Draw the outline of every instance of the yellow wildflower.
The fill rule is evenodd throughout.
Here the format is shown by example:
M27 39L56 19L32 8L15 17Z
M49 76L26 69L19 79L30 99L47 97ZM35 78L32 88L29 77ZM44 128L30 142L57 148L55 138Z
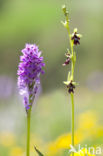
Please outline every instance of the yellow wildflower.
M86 130L87 128L90 129L91 129L97 126L98 117L97 114L93 113L95 112L88 111L86 112L85 112L79 115L78 124L78 129L82 130Z
M0 134L0 144L2 144L2 145L7 147L10 146L14 145L15 144L15 140L16 140L14 135L12 134L14 133L8 132L4 132Z
M23 156L24 150L20 147L13 147L10 152L10 156Z
M95 113L90 111L86 111L88 112L85 112L79 115L79 120L78 124L79 122L78 126L77 133L79 133L83 134L84 139L89 138L93 139L96 138L103 136L103 126L99 125L98 122L99 118L98 120L98 115Z
M49 154L53 155L57 153L61 150L65 149L69 149L71 144L71 134L69 133L70 134L65 134L57 138L56 141L53 142L49 144L48 149L48 155L51 155ZM76 134L75 137L75 144L81 143L79 142L82 141L82 135Z
M97 126L98 118L97 114L93 113L95 112L88 111L86 112L85 112L79 115L79 122L77 130L75 132L75 145L76 145L80 143L86 139L87 139L103 136L103 126ZM60 151L64 149L68 149L70 148L71 140L71 133L67 134L65 134L59 137L53 142L51 142L48 146L48 155L50 156L54 156L54 155L59 153ZM84 156L83 149L82 152L80 151L76 153L75 152L75 156L77 156L81 154L81 156ZM95 155L90 155L89 152L87 156L93 156Z
M75 153L74 152L74 156L96 156L94 154L90 154L86 148L83 149ZM73 154L69 155L72 156L72 155Z

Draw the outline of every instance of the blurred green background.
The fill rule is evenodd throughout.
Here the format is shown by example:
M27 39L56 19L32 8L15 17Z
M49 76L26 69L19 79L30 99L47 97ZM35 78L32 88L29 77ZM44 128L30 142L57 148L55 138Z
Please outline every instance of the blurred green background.
M79 115L84 112L85 113L89 111L97 114L98 120L95 121L96 125L102 127L102 119L103 101L102 97L103 93L103 51L102 53L103 45L102 37L103 33L103 0L85 0L87 1L79 0L40 0L0 0L0 127L1 139L8 141L8 145L5 146L1 140L0 144L0 149L1 153L0 156L16 156L16 154L10 153L12 148L15 148L16 145L25 147L25 136L21 141L17 136L24 136L26 132L26 117L21 98L18 94L16 83L17 79L17 74L16 76L19 60L20 52L24 47L25 43L36 43L43 54L46 65L45 70L45 75L41 76L42 86L42 93L40 97L37 101L37 104L32 113L32 123L31 132L44 141L43 145L56 139L61 135L70 132L71 126L70 122L71 114L70 112L71 108L70 99L62 82L67 78L68 67L62 67L62 64L65 60L65 53L67 48L69 48L67 32L60 22L65 19L64 18L61 6L65 3L69 11L71 31L71 33L76 26L78 28L78 32L83 35L80 46L76 47L77 57L75 72L75 80L80 83L76 90L75 94L76 112L75 110L76 122L76 129L78 125L77 119ZM91 136L82 142L93 145L102 144L101 137L95 139ZM16 144L10 144L8 137L2 138L2 136L7 134L7 137L11 134L15 135ZM95 129L95 126L91 128ZM41 144L39 148L42 148Z

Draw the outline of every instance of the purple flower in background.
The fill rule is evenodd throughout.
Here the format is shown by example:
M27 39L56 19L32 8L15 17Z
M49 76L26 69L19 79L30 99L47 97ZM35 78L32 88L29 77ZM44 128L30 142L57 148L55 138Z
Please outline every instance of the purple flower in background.
M39 56L41 55L41 53L38 48L39 47L34 44L26 44L25 48L21 51L23 55L21 56L20 57L20 63L19 63L17 75L18 75L18 86L20 94L24 96L24 104L27 112L30 107L31 107L33 102L38 89L38 87L40 83L40 74L43 74L44 72L42 68L43 66L44 68L45 64L43 61L43 57Z
M10 77L6 75L0 75L0 99L6 99L11 97L15 92L15 83L12 77Z

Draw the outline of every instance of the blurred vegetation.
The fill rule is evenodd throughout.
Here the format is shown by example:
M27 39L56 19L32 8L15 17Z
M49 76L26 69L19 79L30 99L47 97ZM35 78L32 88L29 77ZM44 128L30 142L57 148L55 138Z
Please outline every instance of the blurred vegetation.
M68 97L63 90L56 90L44 95L39 98L36 107L35 104L32 111L31 126L31 156L36 154L34 150L34 145L42 152L47 156L63 156L61 155L67 156L68 151L70 147L71 141L71 132L70 134L71 128L71 106L70 101ZM103 124L102 114L103 106L102 93L98 94L94 93L87 89L82 88L77 90L75 98L75 135L75 142L78 150L78 144L81 144L81 147L85 147L85 145L92 147L98 147L98 146L102 148L103 134ZM23 106L21 106L21 101L17 98L8 101L8 106L6 105L0 109L0 114L4 117L4 122L1 122L0 130L1 128L0 137L0 155L2 156L6 155L7 156L25 156L26 136L26 119Z
M76 71L76 79L84 83L86 79L90 73L96 70L102 70L103 66L102 59L103 55L102 50L103 46L102 42L103 26L103 19L102 17L103 13L102 4L103 6L103 1L99 0L98 1L94 0L88 1L90 0L84 1L80 0L76 1L56 0L51 1L43 0L45 1L39 0L29 0L31 1L23 0L7 0L3 1L1 0L0 3L2 4L0 10L0 74L8 74L16 78L16 72L20 54L20 50L24 47L25 43L35 43L39 45L39 47L43 52L44 57L46 64L46 73L43 78L43 86L44 90L55 88L58 88L62 86L62 81L66 79L67 68L64 69L61 65L64 61L64 54L66 51L66 47L69 48L68 42L67 33L60 22L60 21L64 19L61 7L62 4L66 3L70 13L72 33L73 28L77 27L79 32L84 36L81 40L81 45L77 47L77 51L78 55Z
M45 71L45 75L41 77L42 81L43 93L37 102L37 105L33 107L31 123L31 156L34 155L34 145L44 153L50 152L50 149L54 149L55 155L63 155L67 155L68 150L65 150L68 144L61 144L66 141L63 136L70 134L71 124L71 111L70 99L63 89L64 87L62 81L66 79L68 67L62 67L62 62L64 64L66 48L69 48L67 33L60 22L64 17L61 8L62 4L66 3L70 14L71 22L71 33L74 27L78 27L78 32L82 34L81 45L76 48L77 54L77 62L75 72L75 79L81 84L76 88L75 99L75 112L76 123L75 127L77 133L78 127L81 128L78 134L82 133L87 135L81 141L81 145L88 144L94 146L102 143L103 137L103 123L102 119L103 101L102 94L103 96L103 75L101 73L100 77L96 77L96 81L92 79L88 79L89 75L96 72L97 76L98 74L103 72L103 60L102 62L103 54L102 50L103 48L102 40L103 28L103 8L102 10L103 0L85 0L87 1L79 0L78 1L72 0L33 0L0 0L0 76L4 76L0 80L0 88L0 156L20 156L25 155L26 117L24 108L22 102L19 98L16 90L15 90L17 75L16 75L19 58L21 51L24 47L25 43L35 43L39 45L40 50L42 50L46 64ZM97 89L102 86L101 92L97 92ZM8 93L9 88L14 95ZM7 94L4 98L2 94ZM5 83L4 88L1 84ZM101 81L101 84L97 84ZM6 97L10 96L10 98Z

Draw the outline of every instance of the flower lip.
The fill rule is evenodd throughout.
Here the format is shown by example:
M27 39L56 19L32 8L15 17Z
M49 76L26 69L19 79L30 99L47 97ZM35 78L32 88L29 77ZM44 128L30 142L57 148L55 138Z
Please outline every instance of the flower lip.
M80 33L79 35L77 32L77 28L75 28L73 34L71 36L71 40L73 40L73 44L75 45L80 44L80 38L82 37Z
M75 86L72 82L71 80L70 82L67 86L69 94L70 93L74 93Z
M71 38L71 40L73 40L75 45L80 44L79 39L80 41L80 37L77 36L79 35L75 33Z

